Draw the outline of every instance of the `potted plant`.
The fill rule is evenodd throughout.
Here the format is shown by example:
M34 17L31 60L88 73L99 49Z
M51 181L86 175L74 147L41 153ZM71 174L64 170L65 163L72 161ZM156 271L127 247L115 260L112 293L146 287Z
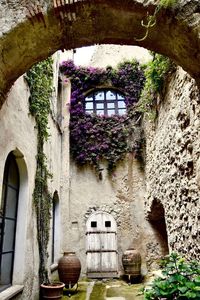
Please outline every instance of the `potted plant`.
M51 283L44 283L40 285L41 290L41 299L61 299L63 294L63 289L65 285L64 283L60 282L53 282Z

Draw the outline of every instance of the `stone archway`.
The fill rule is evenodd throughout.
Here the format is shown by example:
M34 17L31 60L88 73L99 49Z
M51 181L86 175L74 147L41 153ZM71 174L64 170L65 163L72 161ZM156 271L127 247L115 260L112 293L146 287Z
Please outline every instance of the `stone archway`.
M0 20L1 35L0 38L0 108L5 100L6 94L14 81L35 63L44 59L59 49L70 49L90 45L103 43L110 44L138 45L163 54L168 56L185 69L192 76L197 79L200 77L200 41L199 12L200 4L196 1L180 0L175 9L162 9L157 16L157 21L155 25L149 32L149 34L144 41L137 41L134 39L144 36L146 30L141 25L141 21L145 20L147 12L152 13L155 11L155 5L144 0L126 0L122 1L118 0L90 0L64 1L64 3L73 3L64 5L67 17L60 21L60 14L56 14L54 7L56 1L50 0L40 0L40 9L34 11L35 16L28 19L27 15L30 14L30 5L39 1L18 0L16 1L9 0L3 1L0 5L0 10L3 16ZM73 15L69 16L72 11Z

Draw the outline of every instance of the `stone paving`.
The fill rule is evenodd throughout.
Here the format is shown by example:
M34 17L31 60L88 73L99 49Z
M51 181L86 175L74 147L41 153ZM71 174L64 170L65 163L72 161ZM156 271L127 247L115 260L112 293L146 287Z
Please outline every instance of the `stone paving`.
M128 285L129 284L122 280L117 280L113 279L111 280L95 280L87 281L89 280L79 282L79 286L77 292L73 290L69 291L70 290L64 290L64 295L61 300L73 299L71 300L141 300L145 297L141 294L140 289L145 285L141 283Z

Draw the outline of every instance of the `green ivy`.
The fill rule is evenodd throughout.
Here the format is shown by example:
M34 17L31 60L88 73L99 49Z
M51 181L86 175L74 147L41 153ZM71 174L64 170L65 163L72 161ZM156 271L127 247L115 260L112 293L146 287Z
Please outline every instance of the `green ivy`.
M142 112L147 113L150 119L155 117L155 110L154 110L157 99L161 92L164 86L164 84L166 77L169 72L170 71L174 69L174 65L170 59L160 54L152 53L153 57L153 59L144 66L144 74L146 79L144 87L142 91L138 105L138 109Z
M177 0L160 0L159 2L159 6L164 8L168 8L173 7L177 4Z
M36 159L37 163L35 179L35 186L33 194L33 200L37 217L37 234L40 260L39 271L39 275L40 283L45 282L49 282L47 267L48 252L47 250L49 238L49 233L52 198L48 190L48 178L52 175L48 172L47 161L44 151L44 143L48 138L48 118L50 111L50 98L52 95L52 81L53 77L52 58L50 58L33 66L27 73L26 78L30 88L29 109L31 114L35 117L37 130L37 154Z
M157 300L164 299L173 300L177 299L184 300L189 300L191 299L196 300L200 300L200 264L196 261L187 261L182 257L176 253L172 253L168 256L162 261L162 266L164 267L162 271L162 277L156 278L153 282L151 288L144 291L144 300Z

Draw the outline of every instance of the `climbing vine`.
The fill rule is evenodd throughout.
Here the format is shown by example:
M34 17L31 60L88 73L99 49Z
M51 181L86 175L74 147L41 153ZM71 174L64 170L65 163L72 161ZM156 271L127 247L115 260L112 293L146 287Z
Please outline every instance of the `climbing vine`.
M48 252L47 250L49 238L50 213L52 198L48 190L48 185L47 183L48 179L51 175L48 171L45 153L44 152L44 143L48 138L48 116L50 112L50 99L52 92L52 81L53 75L52 62L52 57L33 66L32 69L27 72L26 78L30 88L29 111L35 117L37 130L37 154L36 158L37 162L35 180L35 186L33 194L33 199L37 217L37 235L38 241L40 262L39 269L39 273L40 283L45 282L49 283L48 273L46 265L47 265Z
M70 60L62 63L59 70L68 78L70 78L72 87L70 116L70 152L73 158L79 166L88 164L92 166L101 180L102 174L100 164L101 161L107 161L107 168L110 175L114 169L118 161L122 160L127 152L133 152L137 158L141 155L142 142L141 135L136 133L140 130L139 121L140 115L133 109L138 100L144 83L144 75L139 63L135 61L125 62L119 65L116 70L110 66L104 69L89 67L87 68L74 65L73 61ZM115 115L111 116L99 115L85 113L84 108L84 103L85 93L89 90L102 87L116 88L125 95L125 101L128 113L122 116Z
M141 26L145 28L145 33L143 37L139 38L135 38L136 41L144 41L148 36L150 29L156 25L157 20L157 16L159 12L162 8L166 8L165 9L174 7L177 4L177 0L159 0L157 5L156 6L155 10L153 14L151 14L148 12L147 11L146 18L146 19L141 21Z
M144 113L147 113L150 119L154 119L156 111L155 112L156 102L159 95L160 95L164 85L165 80L170 71L172 71L175 69L175 65L169 58L164 56L160 54L155 53L151 52L153 59L147 63L144 67L145 82L144 87L141 93L140 99L138 103L138 110Z

